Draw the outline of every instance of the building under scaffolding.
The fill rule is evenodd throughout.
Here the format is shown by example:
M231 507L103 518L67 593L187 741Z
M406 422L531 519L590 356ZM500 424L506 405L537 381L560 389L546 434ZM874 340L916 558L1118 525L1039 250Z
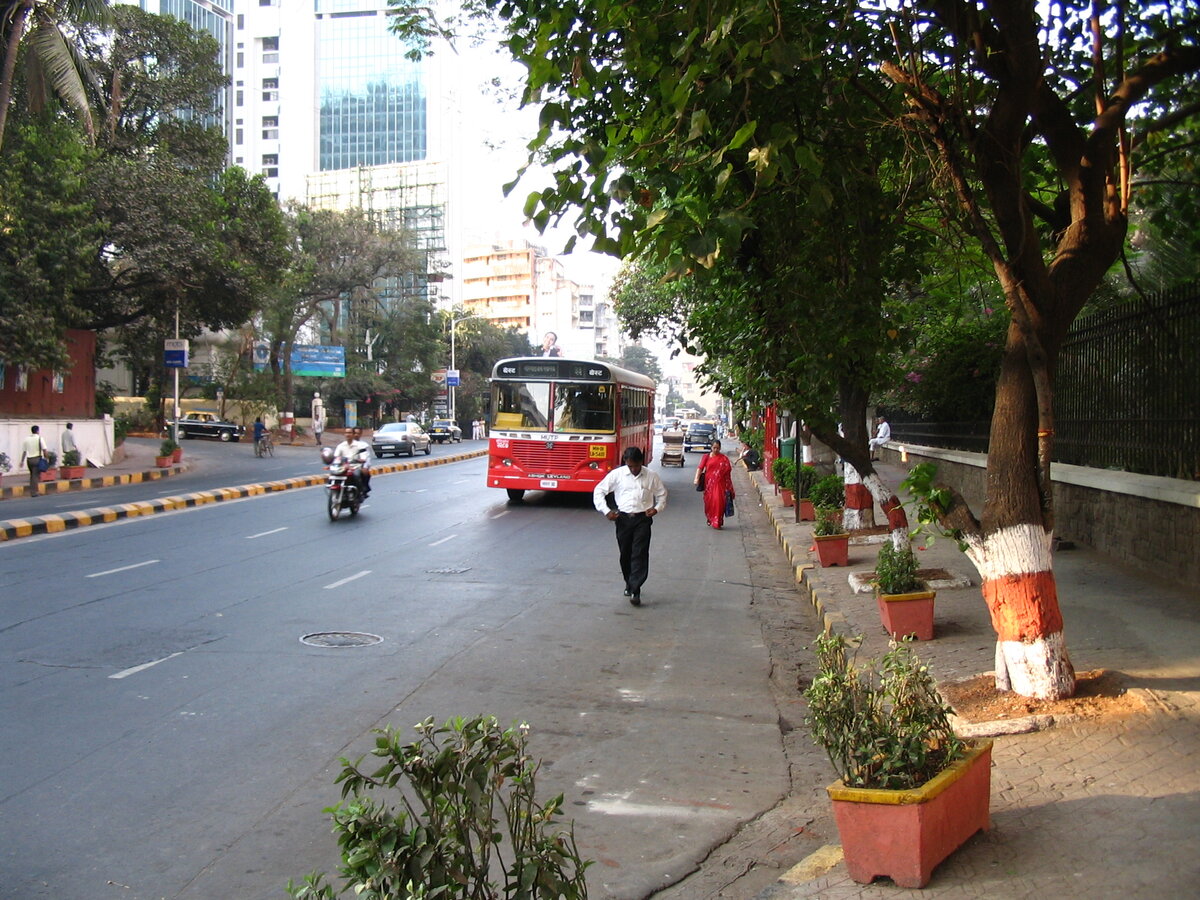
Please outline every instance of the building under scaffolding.
M446 165L440 162L422 161L311 173L307 177L307 202L313 208L334 210L357 209L368 212L381 227L402 230L409 235L424 259L423 271L414 271L407 282L384 287L385 299L424 298L436 304L440 296L442 281L448 276L450 268L446 232L447 188Z

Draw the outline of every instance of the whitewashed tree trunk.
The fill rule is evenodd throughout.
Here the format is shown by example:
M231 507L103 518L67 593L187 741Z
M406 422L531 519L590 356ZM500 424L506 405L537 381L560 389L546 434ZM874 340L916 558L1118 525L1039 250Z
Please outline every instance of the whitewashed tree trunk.
M873 500L872 494L863 483L861 476L855 467L847 461L844 468L845 500L843 519L843 525L846 532L874 527Z
M1041 699L1059 699L1073 694L1075 681L1074 670L1067 653L1051 558L1052 535L1039 526L1030 524L1005 527L979 538L967 539L967 555L978 569L983 583L982 590L997 636L995 659L995 677L997 690L1011 690L1021 695Z
M877 473L872 472L863 482L875 503L877 503L887 518L890 529L890 538L895 549L902 550L910 546L907 517L899 499L884 483Z

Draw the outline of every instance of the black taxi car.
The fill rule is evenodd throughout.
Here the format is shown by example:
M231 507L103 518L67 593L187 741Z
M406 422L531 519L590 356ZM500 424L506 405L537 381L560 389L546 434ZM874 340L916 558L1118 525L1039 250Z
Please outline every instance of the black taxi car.
M223 442L238 441L244 433L242 426L222 419L214 413L202 412L193 412L180 418L178 424L180 436L186 438L208 437L217 438Z
M462 429L451 419L434 419L428 430L429 435L439 443L450 442L462 442Z

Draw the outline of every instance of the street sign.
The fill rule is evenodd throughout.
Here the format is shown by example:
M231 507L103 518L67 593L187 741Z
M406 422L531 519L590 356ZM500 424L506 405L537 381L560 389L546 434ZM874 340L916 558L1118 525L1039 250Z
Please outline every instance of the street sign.
M446 372L446 382L447 386L458 386L460 383L460 370L454 369L448 369Z
M186 369L188 365L189 342L185 339L166 339L164 343L164 366L167 368Z

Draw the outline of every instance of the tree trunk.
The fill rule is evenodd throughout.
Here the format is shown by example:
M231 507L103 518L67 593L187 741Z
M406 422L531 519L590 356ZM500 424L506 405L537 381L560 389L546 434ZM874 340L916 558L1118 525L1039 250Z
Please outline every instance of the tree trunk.
M1040 699L1061 699L1074 694L1074 671L1067 652L1051 559L1052 530L1045 526L1042 483L1039 467L1037 398L1023 334L1016 324L1010 327L1007 348L998 385L990 437L987 468L987 495L980 536L968 544L967 554L980 572L983 593L997 637L996 658L996 688Z

